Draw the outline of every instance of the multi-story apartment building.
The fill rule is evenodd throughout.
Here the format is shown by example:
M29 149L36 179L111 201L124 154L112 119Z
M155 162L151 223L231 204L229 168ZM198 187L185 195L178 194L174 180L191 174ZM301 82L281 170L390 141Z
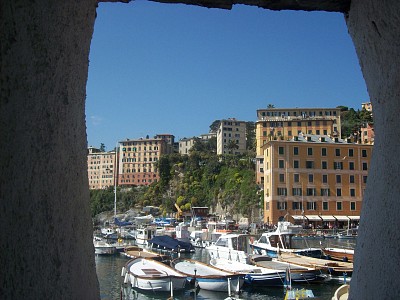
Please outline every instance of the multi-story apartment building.
M206 142L210 140L212 138L216 137L216 133L209 133L207 134L201 134L201 135L197 137L187 138L183 138L180 140L179 141L179 153L182 155L187 155L190 153L189 152L196 142Z
M217 155L226 154L236 154L234 155L243 154L246 150L246 122L237 120L234 118L228 118L230 119L221 120L219 126L217 133Z
M302 133L303 134L326 135L337 137L341 137L341 131L340 108L267 108L257 110L257 120L255 125L256 129L256 181L259 186L262 186L264 181L263 172L263 145L271 140L287 140Z
M116 170L115 165L115 151L106 152L102 152L99 148L89 147L88 152L87 161L88 171L89 189L104 189L114 185L115 174L114 171Z
M190 150L193 146L198 139L199 141L199 138L193 137L191 138L183 138L180 140L179 141L179 154L184 155L189 155L189 152Z
M174 136L167 134L157 135L153 138L149 138L149 137L131 140L129 139L119 142L119 163L117 176L118 180L118 185L123 186L144 185L148 185L159 180L159 174L155 164L163 154L168 154L173 152Z
M342 140L337 137L331 138L327 136L305 135L300 134L288 141L280 140L272 140L263 145L264 155L264 221L268 223L275 223L280 219L287 217L295 223L299 221L324 225L343 222L359 219L372 151L372 145L357 144L349 140Z

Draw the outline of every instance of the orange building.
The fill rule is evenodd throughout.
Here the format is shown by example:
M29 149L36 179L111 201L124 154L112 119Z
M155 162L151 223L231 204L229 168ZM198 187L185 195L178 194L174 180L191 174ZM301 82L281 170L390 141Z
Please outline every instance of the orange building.
M257 110L257 120L255 125L256 133L256 183L261 187L264 181L263 170L263 145L272 140L288 140L300 134L329 135L335 137L340 137L341 133L340 108L268 108Z
M337 223L359 219L372 151L372 145L357 144L349 140L344 140L327 136L307 135L299 134L288 141L280 140L273 140L268 142L263 146L264 156L264 222L274 224L280 219L287 217L295 223L305 222L317 225L326 225L333 222Z
M131 140L129 139L120 142L119 152L118 181L118 185L123 186L131 186L148 185L159 180L159 174L155 164L163 154L168 154L173 152L174 136L169 134L165 134L161 135L157 135L153 138L149 138L149 137Z
M100 151L100 149L92 147L88 147L88 152L87 161L88 171L89 189L104 189L114 185L115 184L114 180L115 176L114 171L116 168L114 167L115 163L115 151L105 152Z

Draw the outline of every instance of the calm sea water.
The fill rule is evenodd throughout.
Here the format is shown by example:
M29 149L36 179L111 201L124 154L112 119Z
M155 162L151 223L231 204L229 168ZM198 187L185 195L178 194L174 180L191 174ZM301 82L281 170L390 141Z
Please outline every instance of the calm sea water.
M121 277L121 269L129 259L121 254L114 256L96 256L96 266L97 274L100 286L101 300L130 299L147 300L166 299L170 297L169 293L152 292L143 294L132 289L123 287L123 277ZM267 288L261 289L257 288L256 290L244 290L239 296L240 299L249 300L247 299L258 300L282 300L284 297L284 288ZM355 240L325 239L308 239L306 240L296 240L296 248L305 247L320 247L321 245L327 247L338 247L355 248ZM331 300L335 290L343 283L333 280L320 284L315 284L302 286L298 285L293 287L311 289L316 296L323 300ZM199 290L197 294L193 294L188 290L178 293L173 294L175 299L186 300L192 299L205 300L215 300L224 299L229 295L226 293ZM197 248L195 253L190 255L191 258L201 261L207 262L208 256L206 250Z

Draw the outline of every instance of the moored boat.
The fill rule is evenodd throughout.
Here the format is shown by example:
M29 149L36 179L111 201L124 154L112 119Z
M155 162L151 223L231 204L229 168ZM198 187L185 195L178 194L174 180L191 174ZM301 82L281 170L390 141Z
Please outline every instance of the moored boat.
M116 247L115 246L110 244L103 240L96 238L94 238L93 241L95 252L96 255L114 255L117 251Z
M354 261L354 249L338 248L322 248L323 253L327 256L328 256L332 259L341 261L352 262Z
M286 271L290 271L290 279L293 284L298 284L321 283L327 279L327 275L322 273L322 271L320 268L309 265L305 266L293 263L290 263L273 259L267 256L254 255L252 258L252 263L257 266L275 270Z
M298 225L294 225L289 222L285 221L283 222L278 222L276 230L268 232L263 233L260 238L251 245L254 253L263 255L267 255L271 257L278 257L278 252L289 253L294 253L296 254L314 257L321 257L323 254L320 248L307 248L297 249L293 248L292 243L292 239L296 236L298 236L302 229L302 226Z
M122 269L121 277L123 275L125 284L129 284L134 288L145 291L164 291L162 292L184 289L186 284L187 276L165 264L151 259L141 257L128 261Z
M351 277L353 270L353 263L348 262L344 262L321 259L310 257L293 254L287 253L283 253L279 256L278 260L292 264L295 264L303 266L313 267L317 267L324 271L327 274L331 275L332 277L340 279L342 277Z
M151 259L163 262L166 262L170 260L170 257L167 255L161 254L136 246L128 246L130 247L125 247L123 254L124 255L128 257L133 259L135 258L142 257Z
M223 292L228 292L232 289L238 293L244 281L241 274L225 270L222 270L212 266L195 260L189 259L177 258L172 261L171 264L175 269L187 276L189 280L195 281L201 289Z
M250 235L244 234L225 234L221 235L215 243L210 245L205 248L209 254L211 258L221 258L238 261L244 263L250 263L250 259L249 255L250 251Z
M243 274L245 284L246 284L252 287L263 286L284 286L286 271L284 270L270 269L254 265L246 264L239 262L230 260L222 259L211 259L210 262L211 265L220 269Z

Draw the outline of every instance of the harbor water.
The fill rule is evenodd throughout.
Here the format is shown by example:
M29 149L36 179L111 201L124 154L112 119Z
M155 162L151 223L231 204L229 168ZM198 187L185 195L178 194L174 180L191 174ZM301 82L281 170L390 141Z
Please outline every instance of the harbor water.
M100 286L100 295L102 300L131 299L145 300L156 299L166 299L170 297L169 293L152 292L146 293L142 293L123 285L123 279L121 276L121 269L129 259L122 255L117 255L113 256L95 256L97 274ZM299 239L295 241L296 248L315 247L330 247L351 248L355 247L355 239L334 239L308 238L306 239ZM259 288L251 290L245 289L237 297L241 299L264 300L283 300L285 291L282 286L274 288L267 287L265 288ZM336 280L330 280L321 284L295 285L294 288L302 288L311 289L316 297L322 300L331 300L336 289L343 283ZM188 300L192 299L196 299L200 300L204 299L213 300L224 299L229 295L226 293L200 290L195 294L189 289L178 293L174 293L174 299ZM197 248L195 253L187 256L203 262L208 262L209 258L207 251L204 249Z

